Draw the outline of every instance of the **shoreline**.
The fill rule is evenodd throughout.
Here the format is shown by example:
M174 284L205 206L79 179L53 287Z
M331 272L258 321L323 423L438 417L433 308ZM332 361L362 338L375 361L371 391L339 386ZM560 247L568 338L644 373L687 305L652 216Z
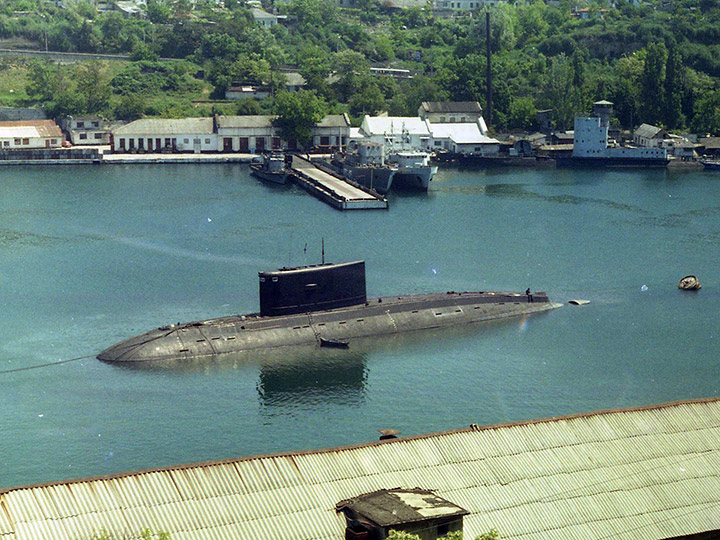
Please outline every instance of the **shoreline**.
M73 165L136 164L166 164L233 163L248 164L262 155L247 153L209 153L205 154L185 153L163 154L150 153L144 154L136 154L104 153L102 148L98 148L99 152L92 157L80 158L11 159L0 159L0 166L37 165ZM460 162L451 160L438 162L440 166L447 165L464 168L512 168L516 167L539 168L550 168L558 166L555 159L550 158L504 157L489 158ZM691 161L685 161L672 159L663 168L674 170L698 170L703 168L703 164L699 160ZM596 168L617 168L623 165L601 165ZM641 169L646 167L640 164L634 164L626 166ZM656 164L653 168L659 168Z

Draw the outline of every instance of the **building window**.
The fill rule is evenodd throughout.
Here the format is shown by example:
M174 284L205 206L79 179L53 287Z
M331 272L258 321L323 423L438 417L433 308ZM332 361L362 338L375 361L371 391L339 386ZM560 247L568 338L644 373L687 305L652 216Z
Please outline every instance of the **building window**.
M82 133L80 134L79 135L79 139L83 140L87 139L87 135L86 133Z
M56 145L57 143L57 139L51 139L50 142L52 145Z
M183 144L189 144L189 138L184 138L183 142L185 143Z
M24 145L29 145L29 138L23 138L22 143Z
M120 138L119 141L119 148L121 149L125 149L125 145L126 143L124 138Z
M10 143L10 142L6 140L7 141L3 141L3 146L5 147L9 147Z
M100 133L96 133L94 136L95 139L97 140L102 139L103 135Z
M205 144L210 144L210 141L212 141L208 138L205 139Z
M21 139L19 138L15 138L14 140L14 144L17 146L19 146L21 143Z
M77 128L84 128L84 122L82 121L78 121L77 124Z
M98 128L99 126L99 122L92 122L92 126L95 128Z

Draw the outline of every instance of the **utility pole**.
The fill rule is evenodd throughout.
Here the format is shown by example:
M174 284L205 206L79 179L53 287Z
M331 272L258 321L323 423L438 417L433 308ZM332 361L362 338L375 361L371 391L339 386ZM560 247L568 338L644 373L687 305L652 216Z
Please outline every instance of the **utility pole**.
M487 107L486 114L486 122L489 129L492 121L492 85L491 62L491 47L490 16L490 12L486 10L486 59L487 63L486 76L486 103Z

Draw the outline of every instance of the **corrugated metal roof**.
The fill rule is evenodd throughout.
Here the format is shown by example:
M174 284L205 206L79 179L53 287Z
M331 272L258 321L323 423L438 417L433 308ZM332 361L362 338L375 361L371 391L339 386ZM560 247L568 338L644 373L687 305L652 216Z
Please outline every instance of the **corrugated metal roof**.
M451 431L340 448L228 460L11 489L0 492L0 540L88 538L102 529L119 534L136 534L144 527L168 531L174 540L228 538L244 539L273 538L282 540L343 539L345 522L335 509L336 503L378 490L418 488L431 491L468 511L463 528L468 539L494 528L513 540L619 539L624 540L662 539L720 529L720 398L642 407Z
M641 124L635 131L635 135L639 137L649 138L653 138L662 133L663 129L659 127L654 126L647 124Z
M221 116L223 115L217 117L218 127L219 129L226 128L243 128L272 127L272 123L278 117L274 115L256 115L234 116Z
M401 135L405 129L409 134L418 135L429 135L430 133L427 122L417 117L373 117L366 115L362 124L362 129L370 135Z
M348 117L346 113L342 114L333 114L325 116L317 125L317 127L340 127L345 128L350 126L350 122Z
M32 138L37 137L43 138L52 137L63 137L62 131L54 120L27 120L23 121L0 121L0 136L5 138L10 137L28 137Z
M214 131L213 118L190 118L174 119L152 118L147 118L134 121L114 129L113 133L117 135L171 135L194 134L212 134Z

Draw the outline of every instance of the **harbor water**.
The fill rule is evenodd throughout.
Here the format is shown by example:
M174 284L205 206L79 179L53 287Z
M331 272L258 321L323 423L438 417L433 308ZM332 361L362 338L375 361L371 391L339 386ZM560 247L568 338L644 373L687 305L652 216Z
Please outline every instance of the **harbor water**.
M0 167L0 472L0 488L242 456L354 444L375 440L379 429L393 428L410 435L488 424L720 395L718 304L720 300L720 175L707 171L506 169L470 170L442 166L428 193L390 193L390 210L338 212L293 186L268 186L249 176L247 166L236 164ZM307 348L200 361L176 366L120 366L98 362L93 355L116 342L161 325L257 311L257 271L320 262L322 238L327 262L366 260L368 296L455 290L545 291L564 307L524 318L460 328L351 342L348 351ZM702 290L681 292L676 283L688 273L699 277ZM590 299L586 306L567 305L570 299Z

